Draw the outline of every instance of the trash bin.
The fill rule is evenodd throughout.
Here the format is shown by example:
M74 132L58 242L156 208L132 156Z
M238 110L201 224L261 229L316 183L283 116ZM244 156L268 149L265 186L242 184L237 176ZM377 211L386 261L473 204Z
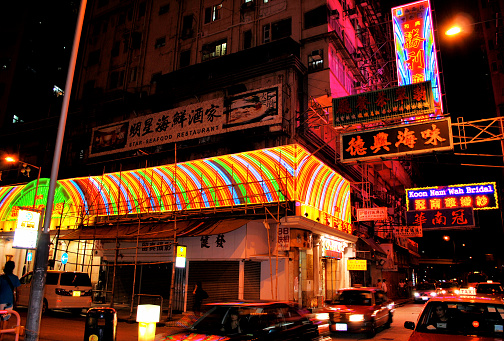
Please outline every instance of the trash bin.
M86 317L86 321L84 337L84 341L116 341L117 318L117 314L115 309L106 307L99 307L95 308L90 308L87 312Z

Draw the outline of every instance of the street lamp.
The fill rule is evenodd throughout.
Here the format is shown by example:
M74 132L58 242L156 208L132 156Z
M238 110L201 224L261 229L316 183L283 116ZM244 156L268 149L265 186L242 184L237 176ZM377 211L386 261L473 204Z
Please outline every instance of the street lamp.
M30 166L37 169L38 169L37 181L36 183L34 199L33 208L36 208L37 193L38 191L39 184L41 172L41 167L36 166L20 160L14 158L10 156L8 156L4 158L4 160L10 163L21 163L22 165L21 173L29 178L31 170Z
M450 241L451 239L453 246L453 261L455 264L456 258L456 252L455 241L450 238L450 236L446 235L444 235L443 238L446 241Z

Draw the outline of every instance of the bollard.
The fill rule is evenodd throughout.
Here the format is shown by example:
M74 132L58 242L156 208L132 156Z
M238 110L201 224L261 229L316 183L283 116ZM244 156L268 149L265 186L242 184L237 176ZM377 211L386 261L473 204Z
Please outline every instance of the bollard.
M138 305L137 310L137 316L136 321L139 322L138 331L138 341L154 341L155 337L156 327L156 323L160 321L160 305L151 305L147 304L145 305Z

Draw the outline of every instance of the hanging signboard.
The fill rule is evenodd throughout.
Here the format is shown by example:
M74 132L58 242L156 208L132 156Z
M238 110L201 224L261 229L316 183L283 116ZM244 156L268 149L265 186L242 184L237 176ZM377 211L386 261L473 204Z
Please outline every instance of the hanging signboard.
M366 260L348 259L347 262L347 270L366 271L367 269L367 262Z
M451 121L449 119L433 120L417 124L404 124L398 125L388 128L360 131L346 134L341 134L341 151L340 153L342 162L360 161L367 159L398 156L400 155L425 153L433 151L448 150L453 150L453 142L451 128Z
M375 207L373 208L357 208L357 221L372 221L387 220L388 216L387 207Z
M178 245L176 251L176 259L175 266L178 268L185 268L186 266L186 254L187 248L186 246Z
M395 87L363 93L356 95L336 98L332 98L334 126L341 126L365 123L395 118L402 118L434 113L434 104L430 82L424 82L418 84Z
M413 211L406 211L406 220L408 225L417 225L421 226L423 230L427 229L432 230L450 228L457 228L474 227L475 225L473 209L472 207L465 207L461 208L441 209L435 210Z
M416 237L421 237L423 236L423 232L421 224L416 226L395 226L394 229L394 235L398 237L409 237L407 238Z
M442 113L441 91L436 48L434 36L434 31L432 19L432 12L429 0L422 0L392 8L392 19L396 58L398 81L398 85L405 85L419 83L427 81L431 82L436 111L438 115Z
M474 210L499 209L496 186L496 182L486 182L484 183L463 184L459 185L440 186L406 189L406 204L407 210L418 211L452 208L463 207L473 207Z
M19 209L18 214L16 229L14 233L13 248L33 249L37 249L38 231L40 223L40 218L41 214L36 211L23 209Z
M278 248L279 251L289 251L290 249L290 227L281 227L279 224L278 229L278 234L277 238Z

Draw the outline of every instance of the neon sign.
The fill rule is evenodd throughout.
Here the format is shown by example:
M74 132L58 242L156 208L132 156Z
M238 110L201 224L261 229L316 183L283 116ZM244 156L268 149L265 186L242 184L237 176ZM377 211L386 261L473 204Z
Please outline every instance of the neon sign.
M495 181L494 182L438 187L417 188L406 189L407 210L421 211L428 210L448 209L462 207L472 207L476 210L491 209L498 209L498 201Z
M431 80L437 116L442 113L441 92L437 59L432 20L432 13L429 0L422 0L416 2L392 8L392 17L398 78L398 84L402 86Z

